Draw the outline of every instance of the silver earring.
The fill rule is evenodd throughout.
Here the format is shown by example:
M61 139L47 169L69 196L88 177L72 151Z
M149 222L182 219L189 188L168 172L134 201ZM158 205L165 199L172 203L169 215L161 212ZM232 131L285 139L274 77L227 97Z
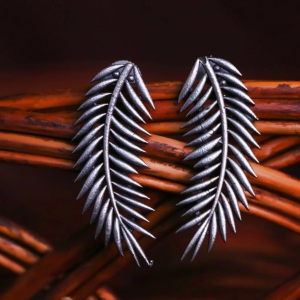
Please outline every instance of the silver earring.
M142 79L141 74L136 65L128 61L117 61L97 74L92 81L100 81L85 95L89 98L78 108L85 111L75 124L86 122L73 139L81 140L74 152L84 151L83 152L74 167L84 164L82 169L76 180L87 177L77 199L81 198L89 190L83 213L94 203L94 207L92 212L91 223L97 219L96 238L105 227L105 246L113 238L119 253L123 256L122 240L124 240L136 262L139 266L138 253L149 265L153 264L147 258L134 235L131 231L136 231L154 238L154 236L135 222L136 219L146 221L148 220L133 208L136 207L153 212L152 208L135 199L136 197L150 199L138 190L142 186L128 175L138 173L133 166L148 167L134 152L146 152L135 144L148 142L140 136L140 132L145 135L151 135L140 126L139 122L145 123L141 114L151 117L142 100L146 101L154 110L154 105L149 93ZM135 82L140 98L132 86Z
M208 251L210 251L215 241L218 227L224 241L226 241L226 219L234 232L236 232L233 211L240 220L241 218L238 202L239 201L249 210L243 187L254 196L254 192L243 170L256 177L255 173L245 156L258 163L255 156L247 143L259 148L259 146L247 130L260 134L252 123L258 119L248 106L255 104L246 93L247 89L237 77L241 75L234 65L225 60L212 57L202 57L197 60L180 93L178 101L186 100L180 111L191 108L187 114L190 119L183 127L194 127L184 135L197 135L196 139L192 140L187 146L195 146L195 150L187 156L184 160L196 160L194 167L198 172L191 180L193 185L182 193L190 195L177 204L181 205L190 204L191 208L183 215L194 215L191 221L182 226L177 232L182 231L196 225L198 229L184 252L182 259L194 248L192 260L195 258L206 236L209 234Z

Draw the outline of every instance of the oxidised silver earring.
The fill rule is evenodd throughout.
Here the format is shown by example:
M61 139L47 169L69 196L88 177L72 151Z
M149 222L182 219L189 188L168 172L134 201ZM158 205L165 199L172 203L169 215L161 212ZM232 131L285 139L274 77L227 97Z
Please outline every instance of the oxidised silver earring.
M133 165L141 167L147 167L143 160L132 152L146 152L134 143L148 143L138 133L151 135L137 123L146 123L140 113L152 119L142 100L145 100L154 110L154 105L149 93L142 79L141 74L136 65L128 61L117 61L107 68L98 73L92 81L100 81L85 95L89 97L78 109L85 111L75 124L86 122L73 139L82 139L74 151L75 153L84 150L74 167L85 163L76 180L87 177L77 199L81 198L89 189L89 193L83 211L84 213L94 201L94 207L91 219L91 223L98 219L96 231L96 238L105 226L105 246L109 243L112 236L119 252L123 257L122 238L126 243L128 248L138 265L139 263L137 253L142 256L148 265L153 264L147 258L132 232L134 230L154 238L153 235L136 223L135 219L147 221L145 217L136 211L133 206L153 212L152 208L134 199L138 198L150 199L138 190L141 186L127 174L138 174ZM131 83L135 83L141 96L139 98ZM128 99L124 96L123 91L128 93ZM120 110L120 103L125 111Z
M210 251L215 241L218 227L224 241L226 241L226 218L234 232L236 232L233 211L240 220L241 218L238 200L249 210L243 187L252 195L256 196L243 170L256 177L255 173L245 156L258 163L257 159L248 145L247 142L256 147L261 148L247 130L260 134L252 123L258 119L247 105L255 104L246 93L247 89L241 81L236 77L242 75L232 64L225 60L211 57L202 57L197 60L180 93L178 102L182 101L186 96L186 100L180 111L191 108L187 114L190 119L182 128L193 126L184 136L199 135L196 139L192 140L187 146L195 146L195 150L187 156L184 160L198 160L194 167L198 172L191 180L193 185L182 193L190 195L178 204L180 205L189 204L193 206L183 215L194 215L193 219L181 227L177 232L182 231L196 225L198 229L184 252L182 259L194 248L193 260L201 247L206 235L209 235L208 251ZM212 100L207 106L208 99Z

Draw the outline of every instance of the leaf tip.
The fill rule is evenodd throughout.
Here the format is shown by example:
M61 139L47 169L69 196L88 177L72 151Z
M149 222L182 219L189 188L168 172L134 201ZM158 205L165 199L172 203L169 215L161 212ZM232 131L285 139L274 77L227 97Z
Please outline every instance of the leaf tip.
M73 181L76 182L82 178L83 176L82 177L81 173L76 177L77 178Z
M92 90L90 90L84 95L87 96L88 96L92 94Z
M189 125L185 124L181 126L180 129L183 129L187 127Z
M179 113L182 113L186 108L185 109L184 105L180 108Z
M178 98L177 103L177 104L181 102L185 95L183 95L183 91L182 90Z
M186 115L186 117L188 117L194 112L192 108Z

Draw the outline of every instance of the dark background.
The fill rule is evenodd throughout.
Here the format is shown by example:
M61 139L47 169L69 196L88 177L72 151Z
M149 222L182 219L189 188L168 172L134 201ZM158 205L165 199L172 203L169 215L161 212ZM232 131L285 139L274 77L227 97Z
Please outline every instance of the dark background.
M0 96L86 86L98 71L115 60L126 59L131 60L139 66L146 81L184 80L197 57L210 54L224 58L235 64L243 74L245 79L300 80L300 38L299 1L231 1L227 0L195 1L153 1L118 1L114 0L80 1L10 1L0 1ZM182 236L171 237L159 242L149 255L156 259L157 268L141 271L132 266L116 277L112 283L108 283L124 300L129 293L131 299L143 299L143 294L160 296L165 295L167 299L180 299L192 289L189 299L196 299L204 288L210 296L214 276L225 276L231 269L236 279L245 272L252 274L258 281L251 287L243 287L237 291L236 299L256 299L299 270L297 266L296 245L299 241L288 231L255 217L245 216L238 229L239 235L230 237L230 242L227 246L217 243L215 253L198 260L197 264L179 264L179 258L189 237L181 244ZM81 216L82 202L74 201L81 186L73 184L76 174L69 172L13 165L2 163L0 167L0 212L45 237L53 244L57 245L88 222L89 216ZM279 248L286 264L267 260L268 255L258 251L239 258L240 268L234 265L239 253L230 253L230 243L237 244L242 241L245 248L247 243L266 243ZM266 274L251 273L248 262L266 261ZM0 288L4 288L10 276L1 269ZM214 290L214 295L228 290L225 282L223 287ZM249 236L249 240L244 238L240 241L237 236ZM199 273L208 258L206 269ZM284 240L286 244L277 244L278 239ZM289 252L290 258L284 257ZM138 287L132 282L139 282ZM233 283L232 292L236 288Z
M237 65L246 79L300 79L299 68L300 63L299 46L300 41L299 2L295 1L258 0L244 1L221 0L201 1L153 1L119 1L115 0L79 1L32 1L10 1L0 1L0 80L5 84L2 88L1 95L12 91L23 92L29 90L54 89L88 82L104 65L120 59L128 59L140 66L146 81L175 80L184 80L197 56L211 55L225 58Z

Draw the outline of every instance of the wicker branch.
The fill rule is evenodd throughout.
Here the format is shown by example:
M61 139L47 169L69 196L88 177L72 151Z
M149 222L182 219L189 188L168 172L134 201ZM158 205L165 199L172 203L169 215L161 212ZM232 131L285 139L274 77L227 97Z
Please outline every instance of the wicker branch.
M12 239L22 243L26 245L30 248L42 254L44 254L52 250L51 246L46 242L42 239L38 238L28 231L24 229L15 223L1 216L0 217L0 233Z
M1 102L1 106L6 107L13 107L26 110L34 110L34 111L60 107L77 106L80 104L85 93L89 87L76 90L67 89L65 90L49 93L45 93L26 95L19 95L6 97L2 97ZM252 99L300 99L300 84L296 81L288 81L284 82L280 81L265 81L245 80L244 83L248 89L249 95ZM183 83L184 82L160 82L158 83L146 84L153 100L174 99L178 96Z
M270 120L299 120L300 116L299 104L299 100L279 99L253 99L255 102L255 106L252 107L253 112L256 114L259 119ZM150 113L154 121L174 121L185 120L186 112L180 112L183 103L178 103L174 100L160 100L155 102L156 110ZM45 113L50 113L50 114L74 120L79 118L80 114L75 106L70 107L56 108L51 108L44 110L36 110L36 112ZM212 102L208 100L204 107L206 107ZM150 106L146 104L145 105L149 111L150 110ZM21 107L15 107L19 109Z
M9 258L1 254L0 255L0 265L3 267L8 269L13 272L17 274L21 274L25 272L27 270L20 264L15 262Z
M269 159L273 156L296 145L300 143L300 136L281 136L273 138L272 138L264 142L260 143L261 150L256 148L252 149L258 160L259 160L262 164L264 160Z
M282 299L291 300L295 300L299 299L300 295L300 275L299 273L291 278L286 282L281 285L264 299L267 300L273 300Z
M269 159L264 162L264 165L271 168L276 169L281 169L289 166L294 165L300 162L300 147L298 147L291 150L277 156Z

